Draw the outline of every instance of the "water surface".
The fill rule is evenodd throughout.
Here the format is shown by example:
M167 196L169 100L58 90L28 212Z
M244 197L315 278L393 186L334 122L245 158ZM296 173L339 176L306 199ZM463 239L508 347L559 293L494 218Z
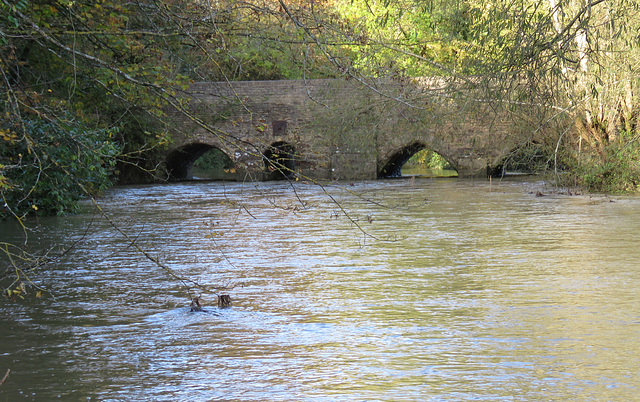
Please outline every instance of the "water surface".
M0 303L0 371L13 370L0 392L0 400L247 401L325 400L330 401L576 400L580 401L635 400L640 377L640 299L639 198L552 194L541 182L521 180L496 182L414 178L327 186L323 189L306 183L190 183L115 188L99 201L109 217L146 251L176 273L210 287L229 286L233 308L216 309L215 294L201 293L209 312L189 314L189 300L182 284L139 252L103 218L91 212L70 217L43 219L30 235L40 246L78 243L56 266L41 275L56 297L23 304ZM20 237L9 224L0 226L2 240Z

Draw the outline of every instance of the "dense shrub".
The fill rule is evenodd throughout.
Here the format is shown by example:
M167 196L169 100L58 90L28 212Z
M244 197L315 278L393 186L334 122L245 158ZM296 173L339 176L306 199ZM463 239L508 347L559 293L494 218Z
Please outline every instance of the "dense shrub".
M76 211L78 202L82 197L105 190L112 183L112 175L119 148L111 139L115 130L92 129L76 122L63 123L59 119L55 124L39 118L24 119L20 124L5 122L0 128L0 195L2 202L0 209L0 218L11 216L20 217L33 213L44 215L59 214Z
M576 161L576 165L572 172L576 184L592 192L635 192L640 191L640 150L639 135L634 136L628 132L622 132L617 141L610 143L598 153L583 155Z

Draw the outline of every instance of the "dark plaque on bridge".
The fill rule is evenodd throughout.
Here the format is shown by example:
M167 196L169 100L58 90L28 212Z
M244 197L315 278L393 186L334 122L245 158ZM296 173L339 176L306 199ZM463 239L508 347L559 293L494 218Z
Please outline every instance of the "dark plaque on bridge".
M273 121L272 125L273 131L273 136L282 136L286 135L287 127L287 121Z

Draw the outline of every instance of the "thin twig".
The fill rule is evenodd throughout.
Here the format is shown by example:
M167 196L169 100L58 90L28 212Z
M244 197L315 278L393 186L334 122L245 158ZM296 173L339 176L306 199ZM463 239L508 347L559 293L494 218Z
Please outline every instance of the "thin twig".
M1 380L0 381L0 386L2 386L8 377L10 373L11 370L9 369L8 368L5 374Z

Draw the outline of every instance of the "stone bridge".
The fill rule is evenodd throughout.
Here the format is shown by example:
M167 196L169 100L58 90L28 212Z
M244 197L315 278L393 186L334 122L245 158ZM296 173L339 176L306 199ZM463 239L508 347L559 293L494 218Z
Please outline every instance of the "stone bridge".
M401 81L363 81L335 79L234 82L200 82L191 85L183 104L183 112L169 112L173 143L165 158L167 173L174 180L191 179L193 162L210 149L217 148L225 153L233 166L223 178L231 180L266 180L285 177L337 180L362 180L398 176L403 164L415 153L424 148L437 152L457 171L460 177L485 176L499 166L506 155L524 142L532 129L523 123L523 111L517 113L485 100L487 95L452 89L444 80L423 78Z

